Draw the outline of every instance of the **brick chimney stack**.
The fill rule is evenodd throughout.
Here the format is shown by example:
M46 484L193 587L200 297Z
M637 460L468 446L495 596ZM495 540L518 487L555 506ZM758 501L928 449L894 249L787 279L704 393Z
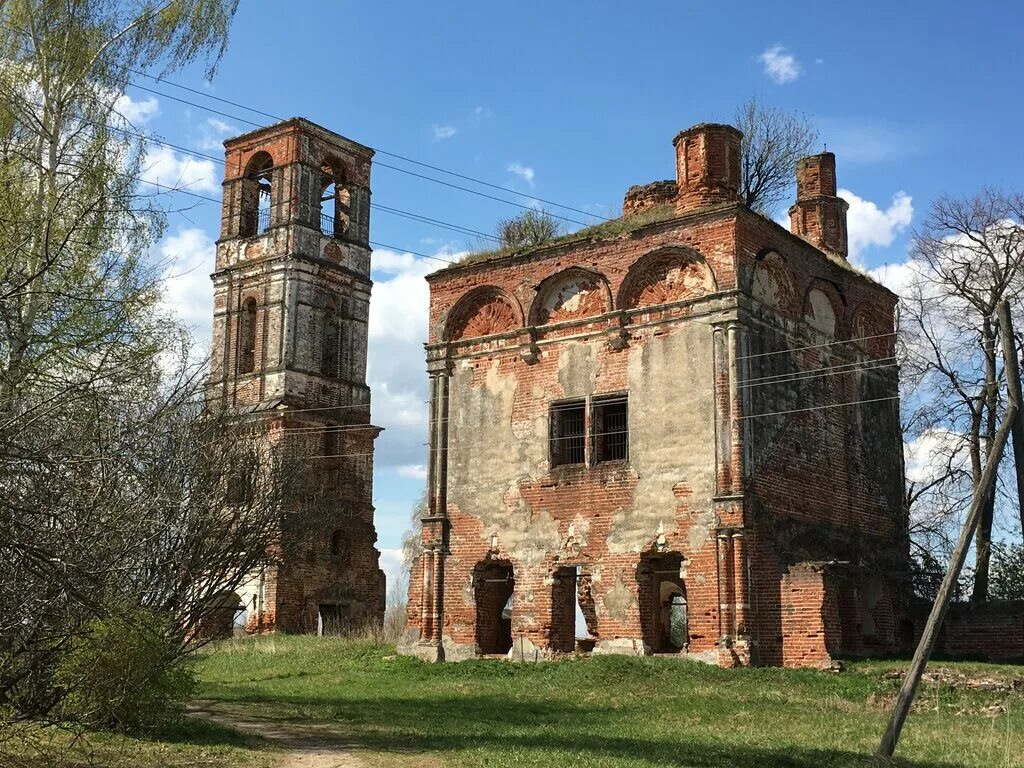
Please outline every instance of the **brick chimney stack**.
M834 153L824 152L819 154L803 158L796 163L797 201L790 209L791 231L821 249L826 250L846 258L848 254L847 215L848 203L837 195L837 188Z
M717 204L738 202L740 182L740 150L741 132L729 125L704 123L699 124L679 133L675 138L677 181L676 213L680 214Z

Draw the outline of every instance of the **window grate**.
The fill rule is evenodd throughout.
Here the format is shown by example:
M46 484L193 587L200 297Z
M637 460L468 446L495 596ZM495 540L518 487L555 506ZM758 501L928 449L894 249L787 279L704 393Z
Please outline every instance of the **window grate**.
M584 401L569 403L563 403L552 406L550 419L549 442L550 461L552 466L572 464L581 464L585 462L585 419L586 411Z
M593 447L593 459L595 463L610 461L625 461L628 457L628 403L626 396L594 400L592 424Z

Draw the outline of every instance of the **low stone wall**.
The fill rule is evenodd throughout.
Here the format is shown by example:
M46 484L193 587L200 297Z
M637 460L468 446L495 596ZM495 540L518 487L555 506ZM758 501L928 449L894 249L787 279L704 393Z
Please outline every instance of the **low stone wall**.
M1024 661L1024 601L995 601L979 604L957 603L950 606L935 649L935 656L955 658L982 659L995 662ZM912 609L915 644L919 639L927 620L931 605L927 603L916 603Z

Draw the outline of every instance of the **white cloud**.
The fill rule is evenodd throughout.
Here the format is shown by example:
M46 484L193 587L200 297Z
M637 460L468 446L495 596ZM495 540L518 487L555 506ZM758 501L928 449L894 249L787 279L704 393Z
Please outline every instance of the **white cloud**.
M209 152L223 152L223 143L225 139L240 132L237 127L212 116L199 125L199 134L198 145L200 149Z
M154 146L146 155L140 177L142 181L160 188L183 189L194 192L220 193L220 174L212 161L192 158L179 154L171 148L163 146Z
M535 170L531 167L522 165L518 162L513 162L508 166L507 170L512 173L518 176L528 183L530 187L534 187Z
M774 83L782 85L796 80L801 75L801 68L795 57L787 52L783 46L778 44L767 49L758 56L758 60L763 64L765 73Z
M425 465L419 464L414 465L403 465L398 467L398 474L402 477L421 480L427 480L427 469Z
M386 576L388 602L397 597L404 600L407 590L407 579L404 571L402 550L398 548L381 548L379 563Z
M418 258L410 254L381 249L374 251L371 263L374 270L390 275L389 279L375 282L370 306L369 335L371 339L392 339L425 343L427 336L427 318L429 307L429 295L425 275L439 268L442 264Z
M892 244L897 235L904 231L910 224L913 216L912 197L901 190L894 195L888 208L883 210L875 203L864 199L846 189L839 189L838 194L849 203L848 220L848 234L850 259L854 263L862 267L861 254L865 249L873 246L886 247Z
M954 469L966 467L968 458L964 450L965 442L964 436L943 428L927 429L910 442L904 444L906 480L921 485L931 482L943 476L951 464Z
M450 125L439 125L435 124L433 127L433 135L435 140L442 140L450 138L457 133L457 129Z
M163 305L192 331L198 343L205 348L209 345L213 308L213 290L210 274L214 271L215 259L215 242L204 230L193 227L180 230L176 233L161 240L155 248L155 256L163 268L164 280Z
M150 97L140 101L136 101L126 94L121 94L115 101L114 109L124 120L134 125L140 125L159 114L159 103L157 97Z
M868 274L876 280L881 283L898 296L905 296L910 285L915 275L916 269L910 260L893 264L885 264L868 270Z
M423 479L413 471L425 460L427 428L427 381L423 346L428 336L429 291L425 275L441 267L441 263L401 252L380 249L373 252L372 263L375 280L371 299L368 332L370 340L367 379L372 389L373 419L386 429L378 440L376 452L378 467L394 467L399 476L410 479ZM438 258L457 261L463 254L439 251Z
M409 253L402 253L384 249L374 250L372 257L372 271L390 274L398 274L411 270L415 271L417 264L417 257Z

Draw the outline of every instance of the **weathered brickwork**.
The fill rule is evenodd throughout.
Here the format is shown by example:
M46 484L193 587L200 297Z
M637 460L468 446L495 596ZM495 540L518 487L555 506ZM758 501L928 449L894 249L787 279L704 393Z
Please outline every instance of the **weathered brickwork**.
M853 268L846 260L845 203L836 196L834 157L827 153L801 163L794 233L746 209L738 202L740 133L728 126L699 125L675 137L677 180L630 188L619 234L570 237L524 253L457 265L428 276L431 291L428 369L430 374L429 513L423 520L423 551L414 564L409 596L410 630L403 650L434 660L500 653L527 660L573 650L577 609L583 614L594 652L683 653L718 664L825 665L837 654L891 651L896 647L908 560L896 370L892 363L894 295Z
M280 564L255 573L239 598L247 611L248 631L318 632L381 619L384 610L385 578L379 567L371 499L374 440L380 430L369 421L370 393L365 381L368 312L370 296L369 181L372 151L304 120L294 119L227 141L221 235L217 248L211 369L207 390L208 404L264 426L274 445L316 463L315 481L326 500L317 499L317 515L295 514L303 525L281 532L294 545ZM325 215L321 210L325 189L334 190Z

